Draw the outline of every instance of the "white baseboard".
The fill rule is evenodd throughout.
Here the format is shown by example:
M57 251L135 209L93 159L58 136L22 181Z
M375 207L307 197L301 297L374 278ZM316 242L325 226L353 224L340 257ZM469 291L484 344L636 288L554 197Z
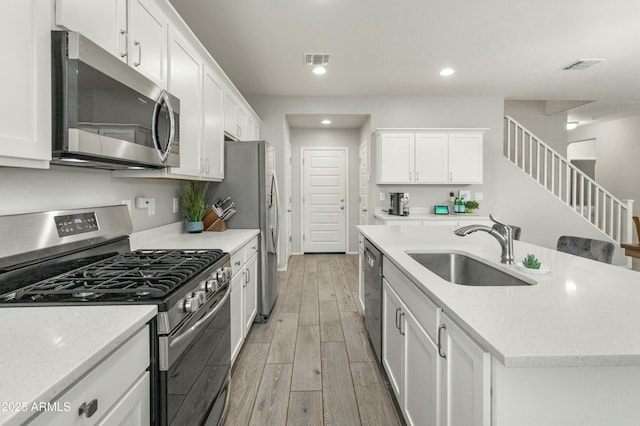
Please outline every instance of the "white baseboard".
M286 265L285 267L278 267L277 270L279 272L285 272L287 269Z
M350 251L346 253L351 255L355 254L359 254L359 252L357 251Z

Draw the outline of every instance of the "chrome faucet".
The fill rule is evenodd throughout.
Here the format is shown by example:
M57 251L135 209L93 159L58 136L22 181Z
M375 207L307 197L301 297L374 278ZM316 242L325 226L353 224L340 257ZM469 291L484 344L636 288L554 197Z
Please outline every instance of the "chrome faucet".
M501 263L506 264L514 264L513 243L513 231L510 226L500 222L497 220L490 214L490 218L495 224L491 227L484 225L475 224L462 227L455 230L454 233L459 236L464 236L477 231L483 231L488 233L498 240L502 249L501 258Z

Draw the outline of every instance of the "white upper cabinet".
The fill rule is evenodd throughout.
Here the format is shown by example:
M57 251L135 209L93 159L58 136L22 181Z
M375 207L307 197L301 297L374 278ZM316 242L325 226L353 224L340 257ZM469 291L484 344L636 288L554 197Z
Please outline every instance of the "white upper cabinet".
M184 37L173 29L170 35L169 91L180 99L180 167L169 169L172 174L200 177L205 169L203 162L202 147L203 89L203 66L202 59Z
M51 68L50 63L51 51L51 7L44 6L41 0L9 0L2 3L6 18L2 28L6 35L0 42L0 47L7 62L0 72L0 88L6 100L0 108L0 166L9 166L39 168L48 168L51 155Z
M233 92L226 90L224 98L224 132L230 137L235 140L244 141L258 140L259 134L259 126L257 118L254 117L252 113L247 110L242 102L237 98Z
M204 83L204 98L203 119L204 123L203 134L203 147L202 151L204 163L204 168L203 177L220 180L224 178L224 147L223 124L224 120L223 113L223 88L216 75L209 66L205 66Z
M435 132L431 133L416 133L415 138L415 183L447 183L447 170L448 152L447 148L448 134L445 132Z
M483 143L482 132L451 132L449 135L449 157L448 161L449 179L449 183L482 183L483 169Z
M167 88L167 36L168 20L153 0L80 0L56 0L56 24L69 30L79 32L103 48L124 61L163 88Z
M376 138L378 149L378 183L408 183L413 182L414 166L414 147L415 135L412 133L379 133Z
M168 22L166 17L159 9L153 0L130 0L129 6L128 63L161 87L167 88L167 36Z
M127 36L128 31L127 14L127 0L55 0L55 24L69 30L79 32L109 52L125 61L127 60L128 43Z
M381 129L375 132L377 149L377 184L445 184L450 183L463 184L482 183L483 141L483 134L486 129Z

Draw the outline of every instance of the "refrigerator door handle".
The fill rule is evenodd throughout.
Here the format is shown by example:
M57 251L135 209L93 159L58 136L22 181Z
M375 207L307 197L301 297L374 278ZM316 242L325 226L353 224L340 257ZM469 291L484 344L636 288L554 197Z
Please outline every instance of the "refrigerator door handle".
M272 172L271 191L270 198L274 212L273 216L275 217L275 227L271 228L273 251L277 254L278 241L279 227L279 196L277 180L276 176L275 171Z

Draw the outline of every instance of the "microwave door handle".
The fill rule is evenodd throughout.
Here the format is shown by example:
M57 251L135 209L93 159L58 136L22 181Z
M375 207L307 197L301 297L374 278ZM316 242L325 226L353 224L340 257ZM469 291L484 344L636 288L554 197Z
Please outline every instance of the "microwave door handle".
M152 120L152 138L157 152L162 163L165 163L170 152L174 140L175 126L174 115L168 93L163 89L155 105ZM169 125L169 133L166 146L163 151L159 138L157 126L158 126L158 119L162 109L162 105L165 105L166 111L167 121Z

